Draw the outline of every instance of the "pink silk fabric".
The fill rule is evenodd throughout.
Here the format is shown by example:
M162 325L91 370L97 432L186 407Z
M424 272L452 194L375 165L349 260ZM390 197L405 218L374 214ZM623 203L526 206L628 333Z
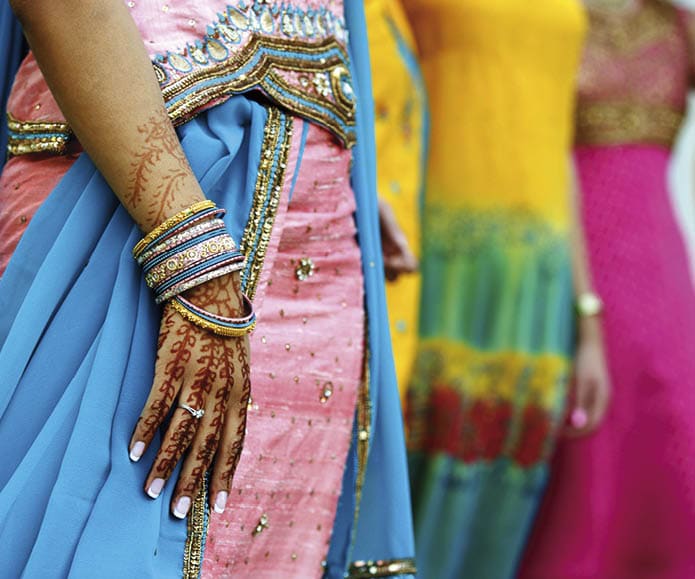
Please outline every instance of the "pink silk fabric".
M248 417L248 436L227 509L221 516L212 512L202 574L205 579L237 578L322 577L322 562L328 550L347 455L351 442L357 392L362 378L364 358L364 311L361 263L353 215L355 203L349 180L350 152L341 147L328 132L310 124L293 197L287 207L287 193L297 160L302 121L296 118L281 213L275 220L275 244L269 248L260 284L265 290L262 304L255 300L260 323L252 338L252 401ZM301 282L296 273L302 258L311 259L315 273ZM262 516L268 523L257 531Z
M0 277L4 271L25 229L39 207L76 160L75 156L32 155L11 158L5 166L0 176L0 240Z
M552 467L550 484L519 575L524 579L691 579L695 574L695 303L684 244L674 217L667 188L668 147L650 143L646 132L642 141L629 141L627 126L625 142L608 146L579 144L576 155L588 249L596 289L606 303L603 324L613 394L608 414L599 431L587 438L561 441ZM642 108L649 123L662 111L683 112L693 64L692 16L664 2L639 0L632 12L592 31L581 77L579 106L634 104Z
M551 480L520 576L524 579L684 579L695 577L695 405L695 296L690 282L686 251L672 212L665 182L669 153L660 147L629 145L614 147L582 147L576 156L583 197L584 221L596 289L605 302L604 329L613 394L609 412L600 431L588 438L561 442L552 469Z

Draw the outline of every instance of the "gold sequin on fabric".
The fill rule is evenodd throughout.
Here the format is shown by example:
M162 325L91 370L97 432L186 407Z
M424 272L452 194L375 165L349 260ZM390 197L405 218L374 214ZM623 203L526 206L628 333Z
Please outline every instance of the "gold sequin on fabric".
M183 579L198 579L202 567L203 555L203 546L207 530L207 520L208 516L207 509L208 485L207 478L204 482L198 495L193 502L188 518L187 529L187 537L184 550L183 573Z
M269 528L269 520L268 516L264 512L261 516L258 523L254 529L252 533L253 536L256 536L260 534L265 530Z
M66 154L68 142L72 139L72 134L67 123L58 122L30 121L20 121L8 113L7 118L9 135L8 142L8 155L13 156L34 153Z
M301 258L295 270L295 274L296 278L300 281L304 281L313 275L315 270L315 266L313 260L309 258Z
M582 105L577 112L576 137L577 144L592 145L610 145L636 143L642 143L672 146L684 120L684 113L665 107L660 107L655 105L624 103L588 103Z
M261 152L261 159L258 171L258 177L255 185L253 202L248 222L241 241L240 250L246 257L247 265L244 275L244 283L248 297L253 300L263 266L279 203L286 170L286 165L292 137L293 119L272 106L268 111L268 117L264 130L264 139Z
M405 559L366 561L358 561L353 563L350 567L348 575L348 579L367 579L377 577L390 577L408 574L417 575L417 570L415 560L410 557Z

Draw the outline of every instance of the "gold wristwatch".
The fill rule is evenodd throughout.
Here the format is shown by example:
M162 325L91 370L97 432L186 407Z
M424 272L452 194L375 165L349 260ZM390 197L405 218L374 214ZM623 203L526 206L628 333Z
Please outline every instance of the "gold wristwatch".
M604 304L600 297L594 293L590 292L585 292L577 295L575 304L577 315L581 318L587 318L600 315L603 311Z

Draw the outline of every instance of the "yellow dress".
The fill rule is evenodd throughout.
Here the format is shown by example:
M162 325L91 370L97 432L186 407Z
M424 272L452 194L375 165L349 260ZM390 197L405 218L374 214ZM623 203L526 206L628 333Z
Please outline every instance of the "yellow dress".
M572 287L569 242L570 213L569 168L576 76L586 24L581 6L574 0L406 0L405 4L416 36L429 99L432 127L423 228L422 307L417 359L407 398L407 420L415 512L418 563L423 579L471 578L492 579L510 577L521 552L547 477L547 463L564 410L572 343Z
M365 5L369 37L375 106L377 158L377 181L379 195L391 204L396 218L416 256L420 256L420 211L424 172L424 157L426 137L426 100L423 81L416 60L413 36L399 0L367 0ZM399 387L403 393L410 377L416 353L421 277L419 273L401 276L397 281L387 283L386 289L395 361Z

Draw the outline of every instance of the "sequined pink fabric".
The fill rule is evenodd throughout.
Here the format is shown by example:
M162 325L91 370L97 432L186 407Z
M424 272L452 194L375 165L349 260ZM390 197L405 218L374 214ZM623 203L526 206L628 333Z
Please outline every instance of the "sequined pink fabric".
M353 214L355 203L348 179L350 156L326 131L310 126L294 193L286 212L276 218L277 245L269 250L261 283L266 295L258 311L259 325L252 337L252 397L245 448L226 513L211 515L202 577L211 579L236 578L320 577L332 530L346 456L350 445L357 391L362 376L364 344L364 325L362 275ZM301 133L300 120L296 121L287 175L293 174Z
M20 239L32 217L48 195L77 158L72 156L64 156L42 155L43 156L19 157L11 159L5 166L0 177L0 240L0 277L4 271Z
M608 9L591 9L592 4L602 4L590 0L585 3L590 7L591 26L579 79L580 91L580 107L597 102L603 103L614 102L667 107L683 112L690 80L695 69L691 63L695 45L695 19L686 12L677 10L668 2L660 0L633 0L626 9L620 11Z

